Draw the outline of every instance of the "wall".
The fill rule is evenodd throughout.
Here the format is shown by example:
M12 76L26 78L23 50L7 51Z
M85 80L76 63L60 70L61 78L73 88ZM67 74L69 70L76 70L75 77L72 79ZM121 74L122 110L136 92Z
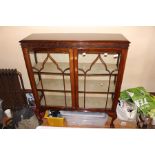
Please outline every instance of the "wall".
M88 32L95 33L121 33L131 42L128 55L125 71L122 87L123 90L130 87L143 86L149 91L155 92L155 68L154 70L155 62L155 27L0 27L0 68L17 68L21 72L23 76L24 82L26 88L30 88L29 80L27 75L27 71L25 65L19 41L24 38L28 35L32 33L73 33L71 32L78 33L90 33Z

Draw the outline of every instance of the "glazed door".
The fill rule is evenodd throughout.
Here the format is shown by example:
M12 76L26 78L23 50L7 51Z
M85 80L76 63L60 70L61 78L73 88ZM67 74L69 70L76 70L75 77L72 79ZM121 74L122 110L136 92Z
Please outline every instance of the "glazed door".
M74 92L73 87L73 83L70 82L73 81L74 83L74 75L72 74L71 76L71 72L73 73L73 52L72 50L64 49L52 49L50 50L37 50L30 52L30 58L34 75L35 83L38 94L39 102L41 107L47 107L55 109L70 109L74 106L72 92Z
M118 68L120 61L120 56L119 52L115 51L106 50L102 49L94 50L88 49L84 49L86 50L75 50L75 68L77 68L75 71L76 82L77 88L77 102L76 109L86 110L99 111L112 110L113 103L114 99L115 89L117 78L118 72Z

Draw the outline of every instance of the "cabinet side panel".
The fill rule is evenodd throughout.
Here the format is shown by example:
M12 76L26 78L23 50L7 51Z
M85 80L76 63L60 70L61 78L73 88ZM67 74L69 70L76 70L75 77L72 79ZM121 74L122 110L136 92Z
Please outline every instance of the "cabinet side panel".
M34 77L31 63L28 50L27 48L22 48L23 53L25 61L26 67L27 69L30 82L33 94L35 99L36 107L37 108L36 111L37 116L40 117L39 112L40 107L38 94L37 91L35 84L35 80Z
M120 95L121 88L123 77L124 72L125 68L126 61L127 55L128 50L127 49L123 49L121 52L121 56L120 61L118 74L117 79L115 91L115 94L113 106L112 108L113 112L116 112L116 108L118 101L118 99Z

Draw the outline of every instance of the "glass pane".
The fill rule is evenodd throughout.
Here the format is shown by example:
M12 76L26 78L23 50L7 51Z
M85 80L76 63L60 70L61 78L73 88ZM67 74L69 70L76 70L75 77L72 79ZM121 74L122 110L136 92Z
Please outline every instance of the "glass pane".
M72 105L71 102L71 88L70 77L69 58L69 54L61 53L37 53L36 55L33 53L31 53L30 56L31 62L33 66L33 69L36 85L40 98L41 102L41 105L54 106L58 106L69 107Z
M115 89L116 78L118 73L119 57L118 53L111 53L109 54L105 52L101 53L103 54L92 54L82 53L78 55L78 81L79 101L79 107L82 108L104 108L108 109L112 108L112 100Z
M117 53L111 54L103 53L105 54L91 54L81 53L83 54L79 54L78 57L79 62L78 66L80 70L79 69L79 74L82 74L84 70L85 71L89 70L88 71L87 73L88 75L91 74L106 74L110 73L108 71L109 71L112 72L112 71L117 69L117 61L118 55ZM102 59L104 61L106 65L105 67L105 65L102 63ZM117 74L118 72L116 71L113 73ZM108 72L107 69L106 71L106 67L107 65ZM99 56L101 57L98 57Z
M85 102L84 99L84 95L83 93L79 93L79 106L80 108L84 108L88 109L91 108L100 109L98 108L106 109L104 108L109 109L113 108L112 107L112 94L109 94L107 97L107 94L87 94L86 92L85 97Z
M45 98L43 97L41 101L41 105L45 106L58 107L56 106L64 107L68 108L72 106L71 95L70 93L66 93L66 98L64 94L64 93L49 92L45 92ZM65 101L66 99L66 103Z
M49 56L46 52L46 54L42 53L38 53L36 54L37 60L37 62L35 62L35 57L34 53L32 53L30 54L31 62L33 67L33 71L38 71L48 73L62 73L60 72L65 71L65 73L69 73L70 72L69 67L69 56L68 54L58 53L59 54L54 53L50 53Z

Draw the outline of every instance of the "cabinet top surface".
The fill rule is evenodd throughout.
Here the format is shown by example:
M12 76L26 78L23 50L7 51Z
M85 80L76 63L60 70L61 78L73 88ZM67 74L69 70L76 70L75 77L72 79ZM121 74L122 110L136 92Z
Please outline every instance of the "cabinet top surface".
M121 34L99 33L42 33L38 34L32 34L28 36L19 42L24 42L41 41L103 41L118 42L122 42L129 43L129 41Z

